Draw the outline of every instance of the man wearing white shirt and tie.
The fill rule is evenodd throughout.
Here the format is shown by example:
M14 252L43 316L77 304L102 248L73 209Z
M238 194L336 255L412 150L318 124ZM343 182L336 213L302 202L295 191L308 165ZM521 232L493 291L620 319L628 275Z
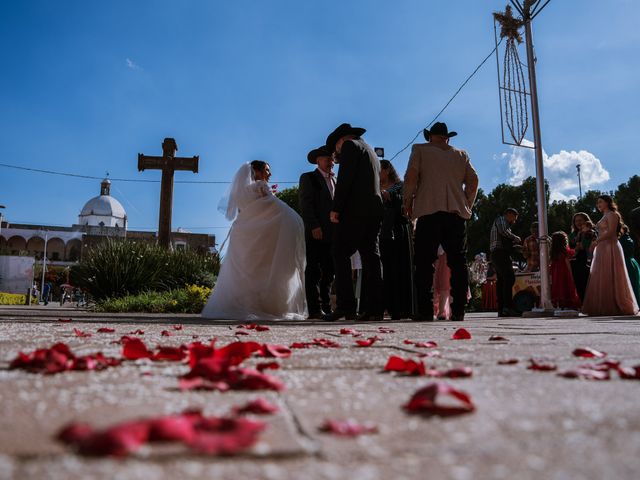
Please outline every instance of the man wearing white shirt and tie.
M331 248L333 233L333 227L330 221L330 215L335 189L334 160L330 152L324 146L310 151L307 157L308 162L317 166L315 170L302 174L299 183L299 202L300 212L305 224L306 256L307 263L305 271L305 286L309 315L309 319L322 319L324 315L331 314L330 291L334 276L334 269Z

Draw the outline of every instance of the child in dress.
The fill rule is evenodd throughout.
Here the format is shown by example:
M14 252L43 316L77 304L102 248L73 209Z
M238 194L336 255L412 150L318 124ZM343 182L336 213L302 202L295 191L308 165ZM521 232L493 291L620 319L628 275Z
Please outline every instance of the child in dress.
M569 246L568 236L565 232L559 231L552 234L551 251L551 281L552 279L551 291L552 301L553 305L562 309L578 309L580 306L580 300L577 293L569 262L575 253Z

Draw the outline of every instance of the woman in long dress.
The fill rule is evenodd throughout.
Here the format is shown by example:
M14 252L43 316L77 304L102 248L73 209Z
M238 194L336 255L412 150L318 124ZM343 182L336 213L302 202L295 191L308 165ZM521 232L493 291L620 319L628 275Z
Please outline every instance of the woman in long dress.
M598 198L597 205L598 210L603 213L603 217L597 224L598 237L593 243L595 247L590 274L582 310L585 314L594 316L633 315L638 314L638 305L635 298L625 263L623 251L618 239L621 228L621 217L612 198L607 195L603 195Z
M220 208L233 223L229 235L228 246L215 287L202 313L205 318L249 321L264 320L304 320L307 315L304 285L305 255L305 242L303 221L297 213L273 194L268 184L271 169L266 162L254 161L243 165L236 174L227 197L221 203Z
M394 320L409 318L414 314L413 251L411 222L403 215L402 209L403 199L403 184L391 162L387 160L380 160L380 185L384 208L384 213L380 237L380 251L383 270L383 276L385 296L385 308Z

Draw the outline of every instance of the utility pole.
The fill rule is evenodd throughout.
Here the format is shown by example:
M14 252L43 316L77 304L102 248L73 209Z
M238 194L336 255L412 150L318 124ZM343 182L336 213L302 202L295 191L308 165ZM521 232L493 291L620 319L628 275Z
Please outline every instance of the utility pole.
M581 200L582 196L581 175L581 165L579 164L576 165L578 181L579 185L579 197Z
M532 19L539 13L540 9L535 12L531 11L532 2L525 0L521 8L525 29L527 58L531 99L531 109L535 148L536 178L536 184L538 216L540 253L541 295L541 309L552 311L553 307L551 300L549 269L549 243L547 213L547 204L545 188L543 157L543 148L541 134L535 65L536 59L534 51L532 29Z
M42 263L42 273L41 282L40 297L40 301L43 301L43 294L44 290L45 278L47 258L47 251L48 235L48 231L45 231L44 248L43 258Z

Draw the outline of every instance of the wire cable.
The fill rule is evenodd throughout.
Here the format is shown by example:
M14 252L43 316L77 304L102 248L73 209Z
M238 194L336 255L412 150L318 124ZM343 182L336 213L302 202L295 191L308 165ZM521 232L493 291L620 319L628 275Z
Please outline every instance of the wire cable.
M484 59L466 79L445 105L431 121L425 128L429 128L440 116L447 108L458 95L467 84L496 51L499 46L502 42L502 39L491 51ZM390 161L392 161L399 155L409 148L415 141L423 131L422 128L412 139L412 140L399 151L390 158Z
M106 177L102 177L62 172L32 168L2 163L0 163L0 167L2 167L31 172L70 177L94 180L102 180ZM175 180L174 183L183 184L230 184L230 181L209 181L187 180ZM140 179L132 179L108 177L110 181L141 183L160 183L160 180ZM273 181L270 183L279 184L297 184L297 181Z

